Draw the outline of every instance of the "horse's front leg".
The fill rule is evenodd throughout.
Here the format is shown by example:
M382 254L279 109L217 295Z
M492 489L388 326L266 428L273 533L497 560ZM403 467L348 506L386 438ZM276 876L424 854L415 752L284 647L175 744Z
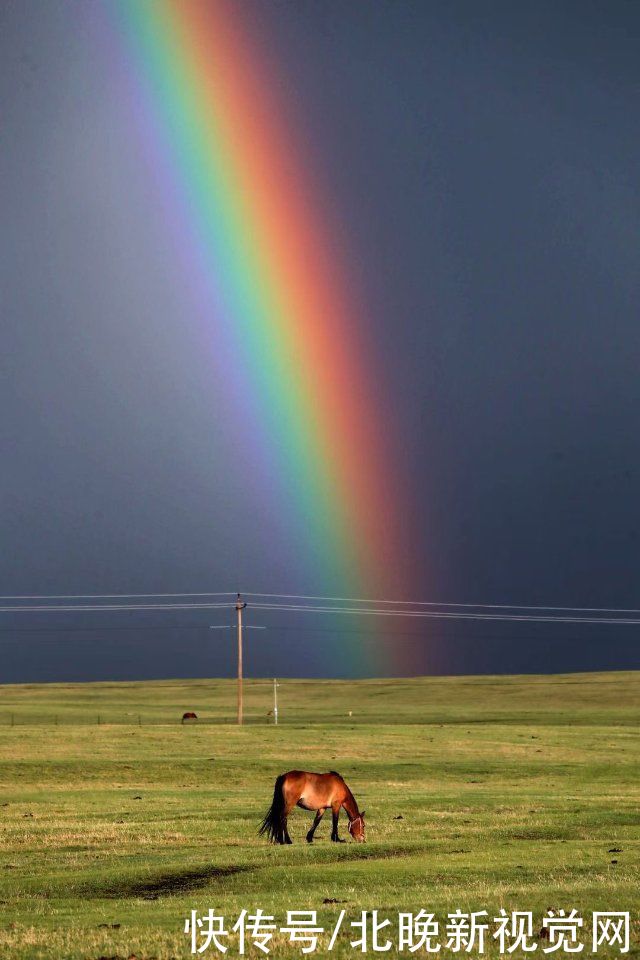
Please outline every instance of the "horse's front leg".
M319 808L316 813L313 824L306 836L307 843L313 843L314 834L327 808Z
M338 826L339 818L340 806L332 808L332 817L333 825L331 837L331 841L340 843L345 842L339 838L338 833Z

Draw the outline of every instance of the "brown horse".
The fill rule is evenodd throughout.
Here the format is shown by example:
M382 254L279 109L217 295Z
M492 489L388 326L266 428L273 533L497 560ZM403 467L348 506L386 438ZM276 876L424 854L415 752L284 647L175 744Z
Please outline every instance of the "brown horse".
M279 776L275 782L273 802L262 823L259 831L260 835L266 834L273 843L292 844L287 827L287 817L296 804L303 809L316 811L314 822L306 837L308 843L312 843L315 832L326 810L330 807L332 811L333 821L331 840L335 842L343 842L338 835L338 823L340 808L344 807L349 820L348 831L357 842L365 842L365 813L360 811L353 795L341 775L334 771L322 774L293 770Z

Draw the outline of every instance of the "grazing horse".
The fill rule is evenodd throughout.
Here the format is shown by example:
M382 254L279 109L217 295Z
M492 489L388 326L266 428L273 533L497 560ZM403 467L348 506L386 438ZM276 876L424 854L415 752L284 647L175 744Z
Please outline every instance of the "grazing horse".
M279 776L275 782L273 801L259 829L259 835L267 834L272 843L292 844L287 827L287 817L295 805L307 810L316 811L314 822L306 837L308 844L313 842L314 834L326 810L330 807L332 811L333 821L331 840L335 842L343 842L338 835L338 823L340 808L344 807L349 820L348 829L353 839L359 842L365 842L365 814L359 810L353 794L340 774L334 771L322 774L293 770Z

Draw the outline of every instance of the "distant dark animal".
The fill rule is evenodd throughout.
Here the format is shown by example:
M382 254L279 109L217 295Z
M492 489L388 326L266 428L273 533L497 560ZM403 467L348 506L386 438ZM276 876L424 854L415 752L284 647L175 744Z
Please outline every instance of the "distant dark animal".
M349 821L348 829L353 839L359 842L365 842L365 811L360 812L356 800L341 775L334 771L322 774L293 770L279 776L275 782L273 801L259 829L260 836L266 834L271 842L281 844L292 844L287 827L287 817L295 805L303 809L316 811L314 822L306 837L308 844L313 842L314 834L326 810L331 807L333 822L331 841L342 842L338 835L338 824L340 809L344 808Z
M184 725L185 721L193 720L197 720L198 718L196 713L194 712L185 712L182 717L182 721L181 721Z

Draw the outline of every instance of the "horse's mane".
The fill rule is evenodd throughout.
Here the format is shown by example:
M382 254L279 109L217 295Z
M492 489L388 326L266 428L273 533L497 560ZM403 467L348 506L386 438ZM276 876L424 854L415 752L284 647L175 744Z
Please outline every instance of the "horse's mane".
M338 771L332 770L331 769L330 773L340 778L341 779L343 779L342 775L337 772Z

